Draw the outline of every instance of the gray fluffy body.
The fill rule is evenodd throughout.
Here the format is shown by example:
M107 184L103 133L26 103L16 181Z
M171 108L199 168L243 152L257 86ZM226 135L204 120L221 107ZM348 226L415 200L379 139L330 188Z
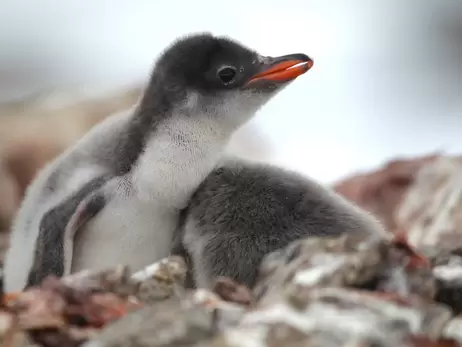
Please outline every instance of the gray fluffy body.
M376 218L346 200L331 190L295 172L260 163L229 159L223 162L204 180L195 193L183 215L182 225L177 234L173 253L184 256L189 260L191 270L188 286L210 288L217 276L225 276L250 287L254 286L262 258L271 252L283 248L293 241L310 236L337 236L346 233L357 233L380 237L385 237L385 230Z

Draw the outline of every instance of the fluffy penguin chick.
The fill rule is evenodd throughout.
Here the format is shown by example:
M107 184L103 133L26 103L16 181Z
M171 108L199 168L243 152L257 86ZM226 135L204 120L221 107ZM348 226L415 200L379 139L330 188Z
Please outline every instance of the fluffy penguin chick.
M169 254L174 232L178 225L180 211L186 207L192 193L216 165L232 134L245 123L286 84L308 70L312 65L310 58L302 53L276 57L265 57L229 39L204 34L190 36L177 41L162 54L156 63L149 83L135 111L111 116L95 127L72 147L43 169L28 189L12 229L11 246L5 257L5 289L12 292L37 283L50 274L61 276L84 269L101 269L120 264L127 264L135 271Z
M286 246L291 242L307 236L335 236L344 233L369 233L378 237L385 237L386 233L381 224L373 217L329 189L297 173L263 164L237 160L229 160L216 168L203 182L196 191L183 215L183 221L175 240L172 253L181 255L189 259L191 274L189 286L210 287L217 276L227 276L252 288L255 284L260 264L266 254Z

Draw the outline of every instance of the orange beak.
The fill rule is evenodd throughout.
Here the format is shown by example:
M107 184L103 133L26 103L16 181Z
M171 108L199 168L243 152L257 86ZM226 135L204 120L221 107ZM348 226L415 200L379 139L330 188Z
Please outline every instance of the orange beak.
M292 54L274 58L271 57L263 59L265 60L259 67L258 72L251 77L247 84L248 85L257 81L263 80L275 82L286 82L292 80L308 71L313 65L313 60L304 54Z

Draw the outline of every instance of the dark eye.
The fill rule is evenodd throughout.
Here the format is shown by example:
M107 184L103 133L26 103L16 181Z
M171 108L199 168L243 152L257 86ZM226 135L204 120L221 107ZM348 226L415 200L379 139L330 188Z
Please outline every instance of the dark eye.
M232 82L234 80L236 73L236 69L232 67L225 67L218 70L217 74L220 79L224 84L228 84Z

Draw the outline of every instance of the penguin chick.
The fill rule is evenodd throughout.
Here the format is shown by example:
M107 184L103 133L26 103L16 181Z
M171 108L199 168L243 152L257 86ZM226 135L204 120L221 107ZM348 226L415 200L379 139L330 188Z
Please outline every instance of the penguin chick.
M268 253L283 248L293 241L310 236L335 236L345 233L362 233L386 237L386 232L380 223L373 217L331 190L297 173L261 163L251 163L247 161L234 159L225 162L210 173L198 188L183 213L183 220L175 240L172 253L183 256L188 260L190 273L188 286L211 288L216 277L223 276L228 277L251 288L255 285L261 261Z
M170 251L174 232L178 226L180 211L186 207L191 196L198 186L215 167L233 133L250 119L258 110L290 81L307 71L312 65L311 59L303 54L293 54L275 58L265 57L229 39L201 33L180 39L162 53L156 63L148 86L134 111L111 116L92 129L72 147L65 151L41 171L29 188L12 227L11 246L6 255L5 268L5 285L7 291L16 291L38 283L47 275L61 276L84 269L102 269L119 264L128 265L134 272L168 255Z

